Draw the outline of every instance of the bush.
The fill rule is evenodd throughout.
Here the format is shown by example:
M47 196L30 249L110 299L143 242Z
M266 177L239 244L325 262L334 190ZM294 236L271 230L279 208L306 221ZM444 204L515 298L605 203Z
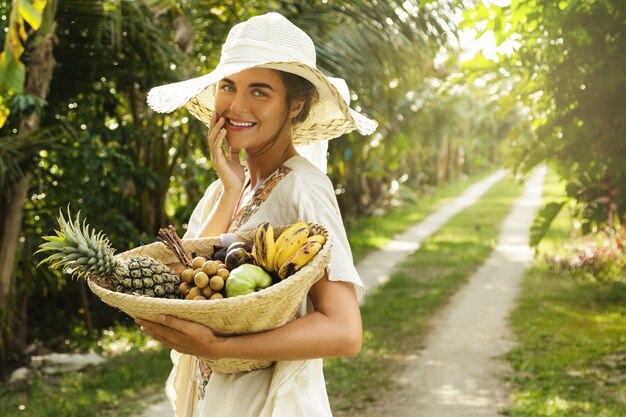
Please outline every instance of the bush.
M611 228L576 238L565 244L562 251L555 255L546 257L547 264L554 270L565 272L583 272L586 277L598 282L610 282L621 281L626 282L626 229L623 225L619 227Z

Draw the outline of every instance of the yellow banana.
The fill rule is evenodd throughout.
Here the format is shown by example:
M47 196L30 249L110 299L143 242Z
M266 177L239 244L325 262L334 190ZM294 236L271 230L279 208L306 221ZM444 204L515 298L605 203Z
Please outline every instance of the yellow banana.
M274 267L275 271L278 271L284 262L292 256L305 242L309 235L309 231L306 226L299 229L297 229L290 235L288 237L281 246L277 246L277 251L274 263Z
M285 229L276 239L276 245L278 250L290 237L293 233L302 228L308 228L308 223L301 221L299 221L292 224Z
M268 222L265 228L265 234L264 238L265 244L265 250L264 257L266 270L269 272L273 272L273 268L274 262L276 255L276 247L273 227Z
M259 265L270 271L272 264L268 264L268 256L271 255L273 260L275 253L275 248L273 236L273 229L269 222L259 223L256 230L255 239L252 254Z
M322 248L323 244L317 237L321 235L315 235L311 237L284 263L282 265L278 271L278 275L281 280L286 278L296 272L308 263L320 250Z
M326 238L324 235L318 234L313 234L313 232L311 232L305 243L311 241L316 241L320 243L322 246L326 242Z
M254 243L252 249L252 255L255 260L257 265L264 266L264 260L262 257L262 242L261 238L262 228L262 224L259 224L256 229Z

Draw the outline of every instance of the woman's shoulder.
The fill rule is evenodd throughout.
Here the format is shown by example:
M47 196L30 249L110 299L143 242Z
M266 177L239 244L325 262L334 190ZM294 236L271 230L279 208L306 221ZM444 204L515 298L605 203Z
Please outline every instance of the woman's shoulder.
M299 155L289 159L284 165L291 169L291 174L286 177L291 177L291 181L298 183L308 188L307 186L319 186L320 182L327 186L333 186L327 175L305 158Z

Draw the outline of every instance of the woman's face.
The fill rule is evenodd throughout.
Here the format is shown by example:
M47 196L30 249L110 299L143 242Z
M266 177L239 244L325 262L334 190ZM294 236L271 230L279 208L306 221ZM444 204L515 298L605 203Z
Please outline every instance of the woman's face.
M286 99L287 91L285 86L277 72L266 68L250 68L220 80L216 97L216 111L219 116L226 118L224 126L227 130L227 140L232 150L253 150L261 147L272 141L281 128L279 140L287 138L290 140L292 110L288 116Z

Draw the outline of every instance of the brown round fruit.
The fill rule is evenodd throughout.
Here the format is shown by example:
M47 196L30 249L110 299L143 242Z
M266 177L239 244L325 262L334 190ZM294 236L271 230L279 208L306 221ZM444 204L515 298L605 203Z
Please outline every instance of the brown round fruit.
M186 296L189 292L193 285L188 282L182 282L179 287L179 292L180 290L181 295Z
M192 267L194 270L202 267L202 266L206 261L207 260L203 257L197 256L199 257L194 258L192 262Z
M213 260L209 260L204 263L202 267L202 271L204 272L210 277L216 274L216 273L219 268L219 264Z
M202 289L202 295L206 297L206 298L210 298L213 294L213 291L211 287L209 286L208 286Z
M216 275L220 276L221 277L225 280L229 277L230 273L231 272L227 270L229 269L224 268L221 268L217 271Z
M201 271L197 273L196 273L194 277L194 282L197 287L204 288L208 286L209 284L209 278L207 274Z
M193 300L206 300L206 299L203 295L199 295L195 297L194 296Z
M210 298L210 300L221 299L225 298L224 297L221 293L217 292L219 293L214 293Z
M194 287L190 289L190 290L185 298L185 299L190 300L194 299L196 296L201 295L202 288Z
M213 290L217 291L221 290L224 286L224 278L218 275L216 275L212 277L211 276L209 285Z
M181 279L185 282L189 283L193 282L194 270L190 268L188 268L183 271L181 275Z

